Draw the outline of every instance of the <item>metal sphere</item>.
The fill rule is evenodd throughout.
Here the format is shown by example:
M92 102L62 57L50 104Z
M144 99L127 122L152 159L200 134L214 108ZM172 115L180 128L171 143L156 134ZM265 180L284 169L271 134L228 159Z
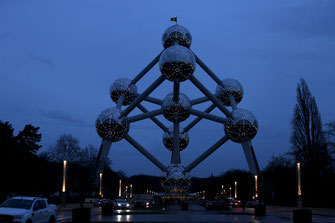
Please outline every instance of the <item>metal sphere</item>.
M160 69L163 75L169 80L173 82L178 82L176 83L182 82L188 79L194 73L196 62L195 58L192 52L187 48L179 45L175 45L168 48L164 51L160 57L159 64Z
M173 164L168 167L168 168L167 172L166 172L164 177L162 177L161 182L161 184L164 190L169 193L178 193L185 192L190 188L191 182L191 178L189 174L190 173L185 173L185 167L179 164Z
M172 122L181 122L187 119L190 115L189 111L191 108L191 103L189 98L184 94L180 93L178 102L174 102L173 99L173 93L169 93L163 100L162 106L163 110L163 116L168 120Z
M192 37L189 31L184 27L177 24L172 26L171 26L165 30L165 31L162 37L162 41L164 48L167 48L172 46L176 43L185 47L189 48L192 42Z
M122 78L115 80L111 86L110 91L110 96L112 100L116 103L118 103L118 101L121 95L123 95L124 96L123 101L123 105L128 105L130 104L136 99L137 95L137 87L131 83L131 80L127 78Z
M252 139L256 136L258 129L258 123L256 117L249 111L244 109L238 108L232 112L232 116L233 118L228 120L224 127L225 132L230 139L235 142L240 143L251 140Z
M242 86L237 80L229 78L227 78L222 80L222 84L218 85L216 88L216 92L215 92L218 99L226 106L231 106L230 100L230 96L231 94L234 98L237 105L241 100L242 100L244 91Z
M168 150L172 151L173 147L174 134L173 133L173 128L169 128L169 132L164 132L163 137L163 143L164 145ZM188 146L189 142L189 134L186 132L184 132L184 134L182 129L179 133L179 147L180 151L182 151Z
M128 132L129 130L129 122L127 117L118 118L121 116L121 110L120 110L116 108L109 108L104 110L103 110L99 116L97 117L96 124L96 129L99 136L104 139L106 138L111 140L112 142L116 142L122 140Z

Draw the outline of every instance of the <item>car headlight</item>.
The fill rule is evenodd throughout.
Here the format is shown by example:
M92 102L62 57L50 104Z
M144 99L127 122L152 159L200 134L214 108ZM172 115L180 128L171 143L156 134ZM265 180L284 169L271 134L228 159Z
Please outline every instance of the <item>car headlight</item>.
M119 206L121 206L121 204L116 204Z
M14 215L13 218L16 219L20 219L24 217L24 215Z
M129 204L127 202L126 206L129 207Z

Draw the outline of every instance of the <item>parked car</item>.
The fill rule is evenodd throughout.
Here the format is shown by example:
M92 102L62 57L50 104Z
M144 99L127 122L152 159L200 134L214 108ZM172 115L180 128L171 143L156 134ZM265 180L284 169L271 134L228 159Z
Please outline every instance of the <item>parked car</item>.
M35 197L14 197L7 200L0 205L0 222L4 222L27 223L52 223L56 222L57 218L57 207L54 205L48 203L47 199L43 198Z
M243 207L243 204L241 200L231 200L230 204L231 204L232 207Z
M129 209L133 206L125 200L123 199L116 199L114 203L113 201L115 209Z
M223 201L219 201L213 200L215 201L208 201L205 205L206 210L229 210L229 204L227 202Z
M149 208L151 206L150 201L146 200L136 200L134 204L134 208Z

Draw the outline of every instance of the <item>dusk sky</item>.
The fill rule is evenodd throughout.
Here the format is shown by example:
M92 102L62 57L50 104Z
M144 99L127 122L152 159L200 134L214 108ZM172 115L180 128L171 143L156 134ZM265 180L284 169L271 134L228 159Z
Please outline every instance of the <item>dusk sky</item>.
M113 81L122 77L133 78L154 58L163 50L161 37L166 28L174 24L169 18L178 16L178 24L185 26L191 32L193 39L191 49L221 79L229 77L236 79L243 85L245 95L238 106L249 110L258 118L259 130L253 142L257 158L261 168L265 167L271 157L289 150L290 124L296 99L296 88L300 78L304 78L317 102L324 124L335 119L335 0L312 0L212 1L125 1L101 0L0 0L0 120L11 122L16 134L27 124L41 127L43 152L53 145L61 134L71 134L79 139L82 147L91 144L99 148L101 141L95 130L95 120L99 113L106 108L115 106L109 96L109 89ZM229 141L191 172L192 176L208 177L212 172L216 175L233 168L248 169L241 145ZM161 171L124 140L112 145L109 156L114 170L122 170L129 176L136 174L146 174L161 175ZM224 135L223 124L203 120L190 131L190 144L181 154L182 164L187 165ZM131 123L129 134L167 166L172 155L162 144L163 131L150 120ZM142 92L161 74L157 64L146 76L137 83L138 91ZM216 84L198 65L194 74L211 92L215 92ZM173 91L173 83L167 80L150 95L161 99ZM203 95L187 80L181 84L181 92L193 99ZM160 107L147 103L142 103L151 111ZM169 127L173 125L160 114L159 119ZM193 108L203 110L210 106L208 102ZM185 126L196 117L191 116L180 126ZM217 108L212 114L224 116ZM129 116L142 113L135 109Z

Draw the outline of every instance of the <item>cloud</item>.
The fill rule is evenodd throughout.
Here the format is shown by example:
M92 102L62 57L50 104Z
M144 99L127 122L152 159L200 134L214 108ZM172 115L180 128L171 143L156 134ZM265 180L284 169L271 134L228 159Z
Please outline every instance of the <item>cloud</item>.
M34 59L43 64L53 68L54 67L54 63L49 59L42 57L32 53L29 54L34 58Z
M52 110L50 111L39 111L40 114L47 118L56 120L69 123L69 122L75 124L86 125L84 121L78 118L75 118L68 114L62 112L60 111Z

